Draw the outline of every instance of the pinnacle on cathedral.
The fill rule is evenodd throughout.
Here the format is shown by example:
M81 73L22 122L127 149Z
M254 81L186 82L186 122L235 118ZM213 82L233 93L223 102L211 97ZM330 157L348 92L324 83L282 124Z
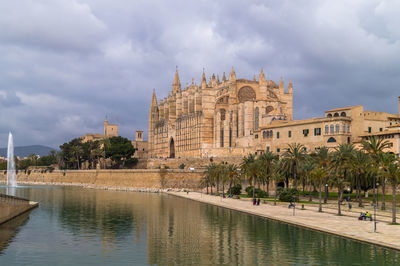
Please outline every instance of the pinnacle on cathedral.
M236 79L236 75L234 69L234 68L232 65L232 69L230 73L229 80L230 81L235 81Z
M178 69L176 69L176 74L175 72L174 80L172 86L172 93L175 94L181 92L181 84L179 78Z
M201 88L204 89L206 88L206 80L204 70L203 68L202 80L201 83Z

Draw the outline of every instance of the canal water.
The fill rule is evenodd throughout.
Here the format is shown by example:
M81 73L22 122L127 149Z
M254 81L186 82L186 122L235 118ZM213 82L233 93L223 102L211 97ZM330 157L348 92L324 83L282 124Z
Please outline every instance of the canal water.
M40 207L30 213L0 227L0 265L151 265L333 265L400 265L400 252L329 235L193 201L162 194L122 192L87 189L76 187L44 186L29 186L16 188L16 196L28 198L40 202ZM0 188L0 193L5 192L5 188Z

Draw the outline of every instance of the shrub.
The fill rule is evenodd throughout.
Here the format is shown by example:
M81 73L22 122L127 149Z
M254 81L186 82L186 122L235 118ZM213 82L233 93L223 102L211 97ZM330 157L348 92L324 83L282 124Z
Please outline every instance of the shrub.
M267 197L267 193L264 191L258 188L255 188L255 192L254 194L256 198L263 198ZM247 194L249 197L253 197L253 186L248 186L246 189Z
M293 188L283 188L285 189L278 190L279 196L279 200L281 201L288 202L292 202L294 201L294 197L296 197L296 201L298 201L299 197L299 192L297 189Z
M231 187L231 191L232 195L240 195L242 187L241 184L237 184Z
M185 168L185 164L183 163L182 162L179 166L179 169L184 169Z

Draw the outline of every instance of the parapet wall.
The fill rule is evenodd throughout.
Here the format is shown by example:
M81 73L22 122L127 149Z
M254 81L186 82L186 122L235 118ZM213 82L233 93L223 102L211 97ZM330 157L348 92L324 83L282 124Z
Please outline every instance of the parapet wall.
M192 171L173 169L131 169L127 170L68 170L64 171L60 170L56 170L51 172L42 170L34 170L30 172L20 171L17 174L17 182L26 183L70 184L105 187L147 188L182 188L195 189L199 188L201 176L203 171L198 170ZM6 172L0 173L0 182L6 182Z
M37 206L37 203L30 202L29 200L24 199L12 196L1 194L0 195L0 224L4 223L21 214Z

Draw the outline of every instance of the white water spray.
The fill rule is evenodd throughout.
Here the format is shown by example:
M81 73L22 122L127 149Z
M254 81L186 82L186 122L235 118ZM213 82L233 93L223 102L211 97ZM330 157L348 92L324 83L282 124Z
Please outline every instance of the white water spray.
M8 157L7 164L7 186L15 187L17 186L16 177L15 163L14 156L14 152L13 137L10 131L9 135L8 144L7 159Z

